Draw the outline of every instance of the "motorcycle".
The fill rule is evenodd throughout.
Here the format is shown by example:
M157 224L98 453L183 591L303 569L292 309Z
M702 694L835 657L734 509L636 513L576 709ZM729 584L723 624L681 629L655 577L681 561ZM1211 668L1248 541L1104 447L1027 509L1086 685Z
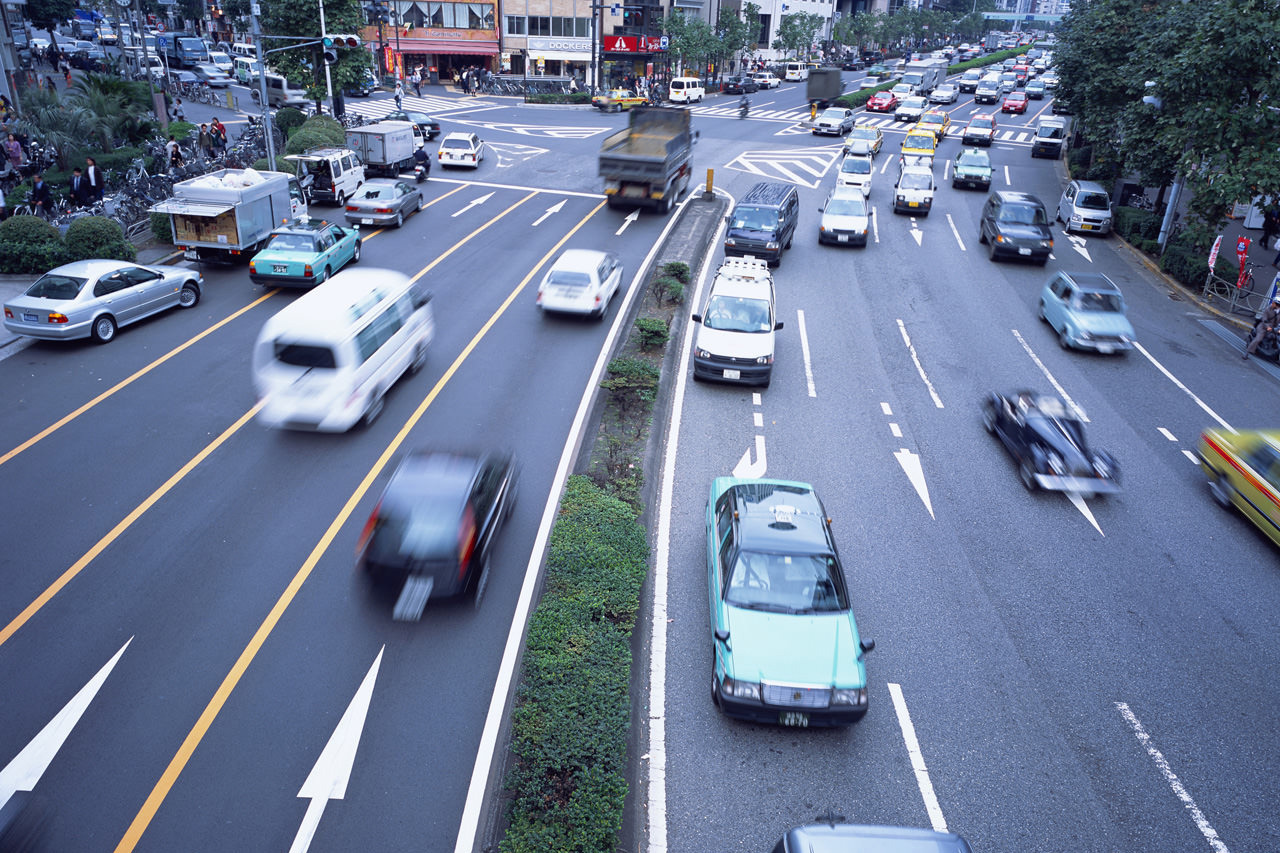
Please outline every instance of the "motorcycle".
M422 183L427 179L429 172L429 166L415 165L414 170L414 175L416 183Z
M1280 362L1280 330L1273 326L1262 338L1259 342L1255 353L1269 360ZM1262 320L1258 319L1253 327L1255 331Z
M739 104L739 115L740 119L745 119L749 115L750 103L744 100Z

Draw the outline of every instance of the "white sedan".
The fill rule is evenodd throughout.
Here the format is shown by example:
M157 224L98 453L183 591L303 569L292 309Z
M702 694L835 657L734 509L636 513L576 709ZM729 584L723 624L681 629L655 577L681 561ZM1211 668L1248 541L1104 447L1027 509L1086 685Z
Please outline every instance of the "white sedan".
M931 93L929 99L931 103L954 103L958 100L959 91L956 85L948 83L937 86Z
M468 166L472 168L477 168L485 153L485 143L473 132L453 132L448 134L442 139L438 153L438 160L442 166Z
M620 288L623 268L617 256L611 253L592 250L571 249L564 252L549 269L537 290L536 305L544 311L584 314L603 319L613 298Z
M773 73L764 71L752 73L751 78L756 82L760 89L770 89L779 87L781 82Z

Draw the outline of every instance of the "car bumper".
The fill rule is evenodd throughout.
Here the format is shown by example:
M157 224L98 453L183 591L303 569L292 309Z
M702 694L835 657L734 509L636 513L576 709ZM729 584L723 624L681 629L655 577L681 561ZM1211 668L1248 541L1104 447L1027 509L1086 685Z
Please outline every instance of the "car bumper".
M953 187L967 187L985 190L990 188L990 178L966 177L955 175L952 182Z
M982 135L976 136L970 135L962 136L962 145L979 145L990 146L994 138L990 135Z
M773 364L762 365L753 363L727 363L723 361L694 356L694 376L705 379L746 384L764 384L770 380Z
M1132 350L1135 346L1131 340L1120 340L1113 338L1096 339L1091 337L1087 339L1071 337L1068 342L1075 348L1092 350L1101 354L1110 354Z
M760 258L772 262L779 261L783 251L780 244L778 249L769 249L757 246L735 246L725 245L724 249L726 256L746 257L750 256Z
M1035 478L1036 484L1042 489L1050 491L1058 491L1075 493L1110 494L1118 493L1120 489L1119 485L1113 480L1101 479L1096 477L1076 476L1066 476L1036 473Z
M719 706L722 713L733 718L768 724L807 727L826 727L850 725L856 723L866 715L868 709L867 705L817 709L813 708L792 709L766 705L762 703L725 696L722 691L719 695Z
M1068 221L1064 229L1069 232L1074 231L1080 233L1092 233L1102 235L1109 234L1112 226L1110 221L1100 222L1072 222Z
M313 276L298 276L279 274L269 274L250 272L250 279L255 283L275 286L290 287L314 287L317 283L317 278Z
M863 246L867 246L867 235L864 233L860 234L852 232L833 231L827 232L820 231L818 236L819 244Z
M925 214L929 213L932 205L932 201L916 201L918 202L906 201L900 202L895 199L893 207L894 212L904 212L908 213L913 212Z
M5 318L4 325L7 330L18 335L48 340L70 340L90 337L91 322L84 322L72 324L25 323L18 320L12 320Z
M1038 262L1046 262L1051 252L1051 248L1034 248L1022 247L1009 243L995 243L995 255L999 257L1032 260Z
M362 225L382 225L391 224L396 221L397 213L347 212L345 215L348 223L355 226Z
M843 128L836 126L815 126L812 130L813 135L833 135L840 136L845 132Z
M470 158L455 158L451 157L447 158L443 157L438 161L441 166L446 167L456 167L478 168L479 160Z

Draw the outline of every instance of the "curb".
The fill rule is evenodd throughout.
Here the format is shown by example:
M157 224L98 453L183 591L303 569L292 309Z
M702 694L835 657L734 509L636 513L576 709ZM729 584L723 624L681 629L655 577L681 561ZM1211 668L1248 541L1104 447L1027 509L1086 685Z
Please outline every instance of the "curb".
M1175 291L1187 301L1192 303L1221 320L1231 324L1240 329L1247 331L1253 329L1253 324L1234 315L1223 311L1214 305L1203 300L1199 295L1161 270L1156 262L1117 235L1117 239L1132 256L1171 289Z

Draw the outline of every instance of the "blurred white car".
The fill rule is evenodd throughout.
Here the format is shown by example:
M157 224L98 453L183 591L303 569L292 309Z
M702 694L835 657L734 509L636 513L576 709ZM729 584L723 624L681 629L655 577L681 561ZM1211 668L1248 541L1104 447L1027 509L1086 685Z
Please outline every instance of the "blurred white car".
M931 103L956 103L959 93L958 87L954 84L946 83L935 88L930 95L929 99Z
M613 298L619 292L623 268L618 257L611 253L592 250L571 249L564 252L549 269L538 288L536 300L537 306L544 311L584 314L603 319Z

